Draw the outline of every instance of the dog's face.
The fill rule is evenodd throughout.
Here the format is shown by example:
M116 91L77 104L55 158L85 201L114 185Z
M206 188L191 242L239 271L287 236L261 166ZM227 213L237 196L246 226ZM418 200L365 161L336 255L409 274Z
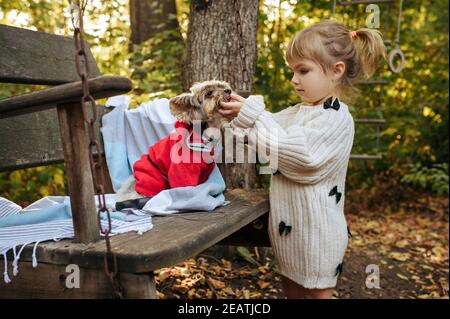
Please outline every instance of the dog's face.
M171 99L169 103L170 107L170 112L180 121L187 124L191 124L195 121L212 122L216 120L220 121L224 119L218 111L221 101L229 102L232 91L230 86L227 82L212 80L214 81L207 81L194 84L190 89L190 93L184 93Z

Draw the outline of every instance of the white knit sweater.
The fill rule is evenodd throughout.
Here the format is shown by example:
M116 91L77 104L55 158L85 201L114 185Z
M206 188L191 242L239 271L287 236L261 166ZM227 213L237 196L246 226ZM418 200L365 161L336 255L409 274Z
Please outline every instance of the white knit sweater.
M342 270L343 259L348 241L348 230L344 215L345 187L346 173L354 136L354 122L347 105L339 100L340 109L324 108L324 104L314 105L299 104L275 113L266 112L262 96L250 96L235 119L228 124L239 137L239 128L250 129L249 144L273 142L278 139L278 174L272 176L270 188L270 204L269 233L273 249L278 261L281 274L307 288L327 288L335 286L338 276ZM274 128L278 129L276 138L272 133ZM257 141L250 139L253 133Z

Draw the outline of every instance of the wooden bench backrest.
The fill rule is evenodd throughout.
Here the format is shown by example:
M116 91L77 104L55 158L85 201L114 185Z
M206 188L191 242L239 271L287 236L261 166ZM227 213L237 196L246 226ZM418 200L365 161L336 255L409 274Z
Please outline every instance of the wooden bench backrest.
M43 33L4 25L0 25L0 83L11 83L53 85L79 81L80 79L76 71L74 42L73 38ZM44 111L32 113L0 120L0 172L65 162L64 158L56 108ZM85 47L89 63L90 77L95 77L101 75L87 43L85 41ZM99 121L105 111L104 108L98 108L98 117ZM99 128L99 123L97 123L97 131ZM100 136L99 131L96 136Z
M57 112L56 109L50 109L45 111L37 112L4 119L0 119L0 172L27 168L55 164L64 162L64 156L59 128ZM99 127L102 115L107 112L106 108L97 107L97 116L98 119L96 124L97 136L102 143Z
M73 38L55 35L8 26L4 25L0 25L0 83L15 83L32 84L53 85L79 81L79 77L76 71L75 62L75 51ZM87 43L85 41L85 46L89 64L91 78L99 76L100 73Z

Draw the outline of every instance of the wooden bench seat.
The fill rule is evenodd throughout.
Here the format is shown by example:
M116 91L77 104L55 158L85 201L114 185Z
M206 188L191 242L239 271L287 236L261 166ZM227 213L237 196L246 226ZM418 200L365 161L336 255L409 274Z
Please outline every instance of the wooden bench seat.
M235 244L247 245L252 242L261 246L270 246L267 236L267 220L269 209L268 192L263 189L246 190L234 189L225 193L226 198L230 203L211 212L189 212L165 216L153 216L153 229L141 235L131 232L111 237L112 251L116 253L121 282L124 288L124 297L129 298L156 298L156 289L153 271L165 267L176 265L200 253L214 244ZM111 289L103 271L105 248L104 240L89 244L74 243L70 240L62 240L57 242L51 241L40 243L37 249L38 266L34 269L31 265L33 245L29 245L23 250L19 264L19 275L8 285L0 281L0 298L111 298ZM65 289L64 279L69 275L66 266L71 264L80 266L81 285L76 289ZM8 255L9 262L14 258L11 251Z
M131 273L145 273L153 270L178 264L187 259L194 256L231 235L237 231L261 217L269 211L267 192L263 189L249 190L234 189L226 193L226 199L232 201L228 205L218 208L211 212L189 212L165 216L153 216L153 229L141 235L131 232L113 236L111 240L112 250L116 253L120 271ZM57 242L50 241L39 244L37 251L37 256L39 263L45 263L65 265L73 263L85 268L99 268L103 267L105 248L104 239L87 245L74 243L70 240L62 240ZM33 245L29 245L24 250L21 257L21 261L31 261ZM8 259L12 260L12 252Z

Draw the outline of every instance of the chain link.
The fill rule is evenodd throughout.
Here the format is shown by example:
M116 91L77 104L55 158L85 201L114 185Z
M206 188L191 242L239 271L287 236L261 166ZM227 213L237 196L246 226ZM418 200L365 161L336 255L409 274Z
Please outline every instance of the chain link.
M111 218L109 210L106 206L104 187L104 166L101 159L101 147L96 137L95 124L97 119L96 104L95 100L90 93L88 82L90 71L89 67L83 39L83 16L87 2L87 0L79 0L75 3L69 0L71 13L71 18L74 31L76 69L82 83L83 95L81 99L81 107L84 120L87 124L89 136L89 157L94 187L97 195L98 201L97 221L100 232L104 237L106 246L106 252L104 256L104 269L113 289L113 296L116 298L123 298L123 291L118 278L118 271L117 256L112 252L110 243L111 223ZM103 228L101 221L101 216L104 211L106 213L107 223L107 228ZM89 116L86 105L88 102L91 107L92 115ZM96 167L100 169L100 181L97 180ZM94 160L94 150L97 154L97 161Z

